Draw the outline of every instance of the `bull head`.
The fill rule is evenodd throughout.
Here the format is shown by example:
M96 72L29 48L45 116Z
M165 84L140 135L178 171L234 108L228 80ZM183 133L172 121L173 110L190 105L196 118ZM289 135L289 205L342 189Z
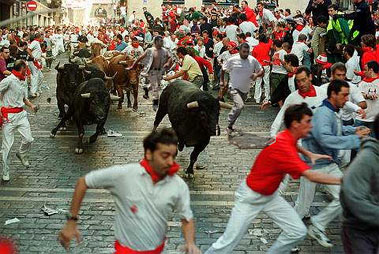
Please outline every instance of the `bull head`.
M119 61L119 64L123 65L128 66L128 62L126 61Z
M92 60L86 60L85 63L88 64L92 64Z
M80 95L82 96L80 97L87 99L89 99L91 97L91 93L85 93Z
M118 73L117 72L111 77L107 77L109 76L105 75L105 80L113 80L116 76Z
M121 98L118 96L116 96L112 94L111 93L110 98L112 101L119 101Z

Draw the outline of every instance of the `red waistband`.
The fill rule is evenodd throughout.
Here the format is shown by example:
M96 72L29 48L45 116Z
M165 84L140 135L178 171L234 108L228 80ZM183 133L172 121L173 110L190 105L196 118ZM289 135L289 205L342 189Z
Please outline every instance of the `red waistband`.
M142 251L137 251L130 248L126 246L121 245L117 239L115 242L115 253L113 254L160 254L163 252L165 245L165 241L159 246L155 249L154 250Z
M23 108L21 107L9 108L5 107L1 107L0 112L1 110L2 117L0 117L0 126L4 125L3 124L3 118L8 122L9 122L8 115L10 113L19 113L23 111Z

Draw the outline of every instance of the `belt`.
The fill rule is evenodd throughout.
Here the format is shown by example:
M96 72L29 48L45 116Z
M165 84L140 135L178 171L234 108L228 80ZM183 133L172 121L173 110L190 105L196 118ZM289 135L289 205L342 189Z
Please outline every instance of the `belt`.
M23 111L23 108L21 107L8 108L6 107L1 107L0 112L1 110L2 117L0 117L0 126L2 126L4 122L3 119L4 118L6 122L9 122L8 115L10 113L19 113Z
M130 248L126 246L121 245L117 239L115 242L115 248L116 252L113 254L160 254L163 252L165 245L165 241L155 249L154 250L142 251L137 251Z

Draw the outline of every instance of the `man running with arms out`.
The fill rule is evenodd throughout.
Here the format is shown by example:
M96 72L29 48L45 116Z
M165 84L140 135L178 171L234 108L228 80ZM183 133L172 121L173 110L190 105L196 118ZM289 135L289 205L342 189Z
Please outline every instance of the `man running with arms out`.
M286 174L290 174L293 178L298 179L301 175L314 182L337 185L340 184L341 178L310 170L310 166L305 163L298 155L298 151L311 159L312 163L319 159L331 159L330 156L314 154L302 148L297 146L297 141L307 136L311 130L312 126L312 112L304 102L303 104L293 105L288 108L285 113L284 118L286 129L278 134L275 141L270 144L260 152L255 162L247 179L242 182L236 193L235 205L225 231L223 235L217 240L205 254L230 254L246 233L250 224L261 211L265 212L283 231L268 251L269 254L289 253L294 246L306 236L307 230L305 226L292 206L289 204L279 195L278 190L280 183Z
M150 133L143 141L145 155L143 160L139 163L119 165L91 172L78 180L73 197L70 212L66 225L59 234L59 239L63 247L69 250L71 238L79 239L80 235L77 225L79 210L83 199L88 188L104 188L109 190L114 198L116 203L115 244L116 254L129 254L140 253L159 254L163 252L166 238L168 217L174 209L181 217L183 234L186 244L186 254L199 254L200 250L195 246L195 229L192 212L190 208L190 196L188 187L185 183L176 173L179 169L179 165L174 161L177 154L177 138L174 132L168 129L163 129L159 131Z

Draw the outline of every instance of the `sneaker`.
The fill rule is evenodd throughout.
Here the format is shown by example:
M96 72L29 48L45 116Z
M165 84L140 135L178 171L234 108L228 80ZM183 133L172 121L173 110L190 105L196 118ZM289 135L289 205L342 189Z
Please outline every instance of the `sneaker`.
M227 135L230 136L231 136L234 131L234 129L229 127L227 127L226 130Z
M9 172L5 173L3 171L3 176L2 177L3 181L10 181L10 179Z
M325 233L326 232L324 232L320 230L316 227L314 225L310 225L308 228L308 235L314 239L317 240L318 243L324 247L329 248L333 247L333 245L330 240L331 239L328 239Z
M291 249L291 253L299 253L301 249L299 248L301 247L296 246L295 247Z
M25 158L25 156L19 153L16 153L16 156L27 169L30 165L29 161Z
M146 88L143 88L143 89L145 93L143 96L144 99L149 99L149 97L148 92L149 92L148 88L144 87Z

